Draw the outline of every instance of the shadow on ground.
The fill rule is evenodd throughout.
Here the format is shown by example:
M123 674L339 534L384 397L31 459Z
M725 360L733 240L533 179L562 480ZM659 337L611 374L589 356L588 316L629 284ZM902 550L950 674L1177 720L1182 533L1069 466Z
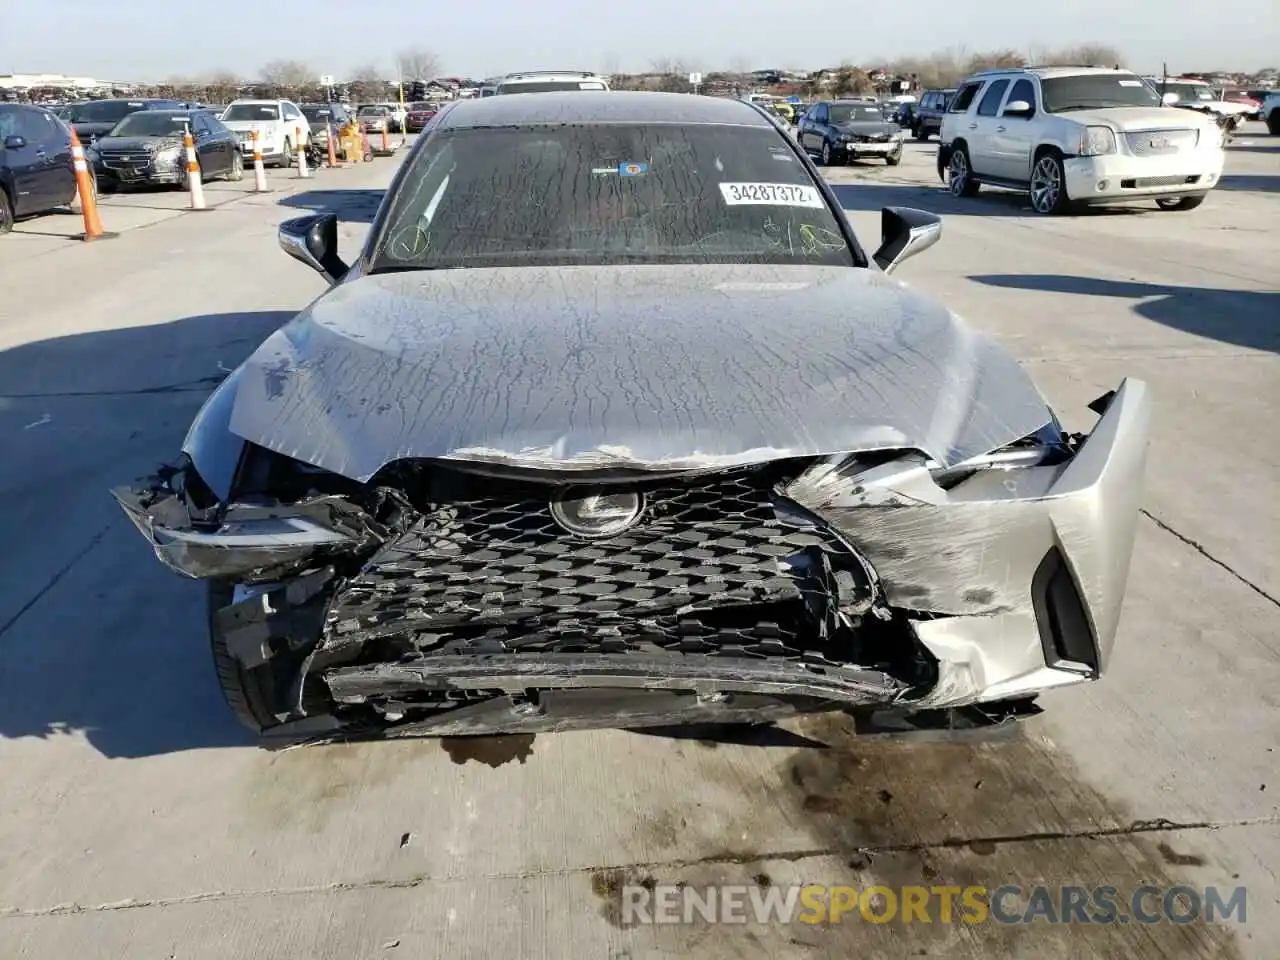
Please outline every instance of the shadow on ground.
M280 200L281 205L318 213L323 212L334 212L341 222L372 224L385 193L383 189L328 189L309 191L285 197Z
M1245 191L1256 191L1273 192L1280 191L1280 176L1272 175L1226 174L1221 177L1217 185L1219 189Z
M976 198L958 198L953 196L945 186L917 186L880 182L871 177L853 182L841 182L829 184L842 208L848 211L877 211L887 206L913 207L944 216L969 216L989 218L1013 217L1026 218L1039 218L1030 205L1026 194L1009 190L985 189ZM1057 219L1134 216L1155 208L1095 207L1084 209L1070 216Z
M269 334L294 316L288 311L196 315L168 324L95 332L31 343L0 351L0 431L5 438L5 455L0 461L0 539L7 545L0 557L0 740L80 735L106 757L134 757L251 742L223 704L208 650L202 587L164 569L109 496L109 487L128 483L177 455L187 426L209 392Z
M1133 310L1140 316L1192 334L1254 349L1280 352L1280 327L1275 323L1280 311L1280 293L1260 291L1220 289L1110 280L1101 278L1057 275L977 275L969 278L987 286L1068 294L1125 298L1136 301Z

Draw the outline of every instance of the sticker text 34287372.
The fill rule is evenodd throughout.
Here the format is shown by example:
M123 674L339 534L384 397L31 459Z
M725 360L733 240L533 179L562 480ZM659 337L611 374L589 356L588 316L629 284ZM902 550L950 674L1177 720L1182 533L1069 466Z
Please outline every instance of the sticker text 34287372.
M822 209L825 205L822 198L816 188L810 185L752 182L723 182L718 185L726 205L737 205L758 204L792 206Z

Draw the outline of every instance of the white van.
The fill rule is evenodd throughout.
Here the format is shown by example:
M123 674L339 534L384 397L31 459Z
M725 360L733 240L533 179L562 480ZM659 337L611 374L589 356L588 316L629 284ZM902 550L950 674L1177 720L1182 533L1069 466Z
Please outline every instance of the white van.
M574 71L533 71L509 74L498 81L495 93L501 95L519 93L530 93L560 91L610 91L609 81L604 77L590 72Z

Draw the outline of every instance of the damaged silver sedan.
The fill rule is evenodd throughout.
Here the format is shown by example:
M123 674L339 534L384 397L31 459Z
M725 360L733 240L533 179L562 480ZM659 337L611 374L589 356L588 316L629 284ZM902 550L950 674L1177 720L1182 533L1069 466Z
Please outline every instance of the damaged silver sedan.
M280 740L459 734L768 720L793 712L842 708L879 730L984 724L1028 714L1038 692L1099 677L1108 660L1124 596L1148 437L1149 401L1145 384L1128 379L1093 405L1100 418L1090 435L1067 434L1024 372L995 342L885 274L939 237L939 219L918 210L886 208L880 249L868 257L814 166L760 109L738 100L620 92L462 100L434 117L391 185L363 250L351 265L339 257L334 213L288 221L279 230L283 249L326 276L332 287L266 342L208 398L173 465L114 495L163 563L207 584L214 664L231 708L253 729Z

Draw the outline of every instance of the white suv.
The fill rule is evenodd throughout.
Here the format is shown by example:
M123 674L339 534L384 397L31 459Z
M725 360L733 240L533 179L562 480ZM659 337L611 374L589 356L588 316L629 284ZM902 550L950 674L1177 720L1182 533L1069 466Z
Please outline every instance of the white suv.
M938 168L955 196L974 196L983 184L1028 191L1033 210L1042 214L1064 213L1076 205L1113 204L1153 199L1161 209L1188 210L1199 206L1221 175L1225 158L1221 132L1213 120L1193 112L1169 107L1140 77L1122 70L1078 67L1047 67L982 71L961 83L942 121Z
M497 95L559 91L606 91L610 89L609 81L604 77L588 72L562 71L536 71L507 74L498 83L495 91Z
M220 116L220 120L239 137L242 151L248 160L253 156L252 133L256 131L259 137L259 147L265 164L286 167L292 165L297 150L306 148L311 132L309 123L299 107L290 100L257 100L246 99L233 101Z

